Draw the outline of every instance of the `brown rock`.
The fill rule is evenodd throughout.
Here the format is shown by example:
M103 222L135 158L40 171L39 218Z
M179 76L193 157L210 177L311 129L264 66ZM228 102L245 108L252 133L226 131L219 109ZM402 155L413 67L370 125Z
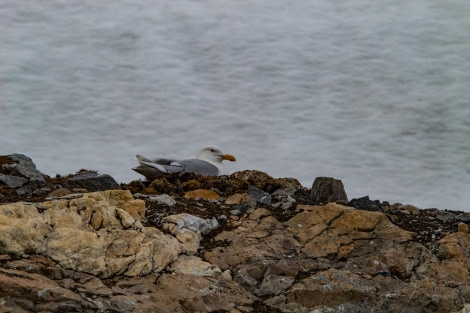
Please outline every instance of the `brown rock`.
M61 311L73 310L79 308L91 308L92 306L81 298L79 295L67 289L61 287L56 282L41 275L12 269L7 270L0 268L0 297L19 298L24 298L30 300L23 302L24 309L35 312L47 310L54 311Z
M192 256L180 256L171 266L171 270L177 273L188 275L193 275L205 277L217 277L221 275L222 271L216 266L202 260L198 257Z
M69 189L65 188L60 188L53 191L49 194L49 197L61 197L72 193L71 192Z
M249 195L245 193L242 194L238 193L228 197L225 202L225 204L231 205L233 204L244 203L248 204L251 208L255 208L257 203L257 202L254 198Z
M460 231L449 235L443 238L438 242L439 246L438 250L438 254L441 258L450 259L465 260L470 255L469 250L469 236L463 232Z
M168 296L175 303L181 302L186 312L208 312L220 310L221 311L229 311L239 306L252 304L254 301L254 296L250 294L236 283L232 281L191 275L184 275L176 273L175 275L169 275L165 274L158 280L158 285ZM187 286L191 286L189 291Z
M403 298L402 306L409 308L417 308L429 312L443 313L448 312L458 312L462 307L462 303L459 296L455 290L451 288L447 288L440 284L436 284L429 280L423 279L425 280L420 280L401 290L402 300Z
M287 298L287 302L296 302L307 308L312 308L318 305L324 305L332 307L336 307L346 303L360 303L366 299L373 301L376 297L377 290L373 282L362 278L358 275L342 270L331 269L316 274L309 278L303 280L293 286L288 293Z

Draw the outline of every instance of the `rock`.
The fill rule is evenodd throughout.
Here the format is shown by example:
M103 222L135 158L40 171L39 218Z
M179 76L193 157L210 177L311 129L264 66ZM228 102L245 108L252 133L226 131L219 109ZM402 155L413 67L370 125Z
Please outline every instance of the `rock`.
M323 305L331 307L338 307L343 304L358 304L365 301L365 299L375 299L377 290L373 282L363 278L359 275L342 270L331 269L313 275L293 285L287 296L287 302L295 302L306 308L313 308L319 305Z
M153 196L152 196L147 199L151 202L155 202L158 204L163 204L169 206L174 206L176 203L176 201L170 196L166 194L161 194L163 195Z
M294 188L292 187L288 187L286 188L280 188L273 192L272 196L275 197L282 198L293 197L296 191L298 191Z
M185 193L184 198L189 199L196 199L200 198L206 200L206 201L213 200L217 200L221 197L218 194L213 191L209 190L198 189L198 190L189 191Z
M234 282L226 279L178 273L167 274L163 273L158 278L153 275L142 277L121 277L109 280L97 278L87 274L65 270L53 262L43 257L34 256L20 264L16 261L9 261L3 262L0 268L0 300L2 311L9 312L96 312L101 311L124 312L197 312L189 308L199 307L204 312L215 310L225 311L254 303L254 298ZM55 268L61 276L56 276L52 279L47 277L47 273ZM194 287L193 291L188 294L188 286Z
M268 270L259 286L254 292L254 294L260 297L272 296L280 294L283 290L287 290L293 285L295 281L295 277L277 275Z
M254 186L250 186L247 191L247 194L251 196L253 198L258 202L263 204L270 205L271 203L271 195L259 189Z
M438 256L442 258L449 259L466 260L467 257L470 256L469 248L470 242L470 238L467 233L461 232L456 232L445 237L438 242L439 246L438 247Z
M256 207L257 201L251 196L245 193L241 194L235 194L230 196L226 199L225 204L231 205L235 204L239 204L244 203L244 204L248 205L249 208L254 208Z
M62 287L52 280L42 275L20 271L13 269L4 269L0 268L0 298L7 297L9 299L19 298L28 299L28 301L22 301L21 306L12 301L5 306L16 310L14 312L26 312L25 310L17 311L16 308L21 307L29 312L52 311L56 312L63 311L81 311L81 309L91 309L93 306L77 294L72 291ZM4 307L4 303L2 303L2 307ZM8 309L6 312L10 312Z
M186 275L193 275L205 277L217 277L221 275L222 271L218 267L207 262L203 261L198 257L192 256L181 256L171 265L170 270Z
M172 224L176 226L170 227L170 231L174 233L178 233L184 228L190 230L194 232L198 232L202 234L206 234L219 227L219 224L215 218L209 219L203 219L192 215L186 214L178 214L176 215L171 215L164 218L165 222Z
M92 193L87 193L83 198L90 198L95 199L99 201L108 201L112 205L120 208L124 210L130 214L135 220L139 221L143 219L145 215L145 202L141 200L134 200L133 196L129 191L113 190L108 190L101 193L100 192Z
M159 284L171 301L175 303L181 303L184 309L178 312L227 312L239 307L253 304L255 300L254 296L249 293L236 283L225 279L217 279L210 277L204 277L193 275L183 275L178 273L175 275L163 275L159 280ZM191 293L185 292L188 288L190 285Z
M289 178L278 178L276 179L265 173L260 171L252 170L246 170L242 171L236 172L230 175L230 183L236 185L238 190L244 187L254 186L266 192L270 193L280 188L286 188L291 187L296 189L300 189L303 187L297 179Z
M17 195L21 198L30 198L32 195L32 190L30 185L26 185L26 186L21 187L17 189L15 191Z
M110 176L106 174L99 174L93 171L83 171L69 178L65 182L65 187L69 189L78 188L84 188L91 192L96 191L100 191L116 189L121 189L118 183Z
M465 212L467 213L460 213L457 217L458 221L462 222L463 223L470 224L470 212Z
M379 205L385 212L364 210L332 202L322 205L313 205L309 190L288 179L275 179L264 173L253 171L245 171L228 177L196 177L192 175L171 175L151 184L171 192L152 202L156 190L147 183L122 184L123 189L67 195L45 201L18 202L0 205L0 307L7 312L198 312L383 312L388 313L411 312L464 312L470 301L469 236L465 213L433 209L421 210L412 206L361 199L356 206L368 209ZM201 202L183 198L184 192L196 189L213 190L223 199ZM254 198L272 193L273 205L259 205ZM63 184L60 177L56 177L52 188L37 189L46 195ZM0 189L4 198L16 190L3 185ZM148 202L133 198L139 193Z
M0 239L0 253L8 253L18 255L22 255L26 253L41 254L49 257L65 268L102 277L107 277L118 274L133 276L143 275L163 270L168 264L175 260L181 250L181 246L175 238L164 234L153 228L144 228L127 213L125 204L121 208L114 206L111 202L120 203L130 191L106 191L106 192L86 194L84 197L71 200L58 200L37 204L42 213L33 205L26 205L20 203L0 206L0 231L2 235ZM144 201L134 200L131 196L129 201Z
M347 202L348 200L344 187L341 181L333 178L327 177L317 177L314 182L312 188L311 194L311 198L314 202L319 203L325 203L330 202L343 201Z
M15 188L20 187L29 180L23 177L6 175L0 173L0 182L6 185L11 188Z
M68 195L72 193L69 189L65 188L60 188L55 190L50 193L49 192L49 197L62 197Z
M469 226L467 224L463 223L459 223L458 226L458 231L464 234L468 234L469 232Z
M360 198L356 199L352 199L348 204L353 207L362 210L373 211L384 212L379 200L375 200L375 201L370 200L368 196L367 196Z
M38 185L42 187L45 183L45 179L44 174L37 170L35 165L32 160L32 159L22 154L13 154L6 157L13 161L9 164L3 164L2 167L11 171L16 171L19 175L15 176L22 176L27 178L30 183Z
M172 228L170 225L169 227L175 236L177 240L181 243L182 247L182 253L189 255L195 255L199 252L200 246L200 242L202 238L201 234L190 230L185 228L181 229Z
M20 203L9 204L0 206L0 234L0 253L6 253L20 256L30 251L40 254L46 252L46 237L52 229L44 221L43 217L35 206L26 204Z

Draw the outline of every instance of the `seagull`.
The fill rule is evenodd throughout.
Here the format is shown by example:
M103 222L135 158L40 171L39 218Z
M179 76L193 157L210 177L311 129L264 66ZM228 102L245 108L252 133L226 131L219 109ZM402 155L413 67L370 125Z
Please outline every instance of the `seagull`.
M177 173L181 174L188 173L193 173L205 176L212 176L227 175L228 173L222 163L223 160L236 161L236 158L232 155L223 153L221 149L217 146L209 145L201 149L197 154L196 159L189 159L179 160L160 158L154 159L152 160L137 154L136 156L139 166L131 169L145 176L148 180L152 180L168 174Z

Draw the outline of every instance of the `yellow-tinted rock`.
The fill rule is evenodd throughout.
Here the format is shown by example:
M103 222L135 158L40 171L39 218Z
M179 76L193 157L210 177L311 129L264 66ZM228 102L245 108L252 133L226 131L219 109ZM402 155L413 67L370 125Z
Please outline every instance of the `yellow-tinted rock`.
M447 259L466 260L466 254L469 244L469 242L466 234L462 232L455 232L443 238L439 241L438 255L443 258Z
M145 228L124 209L133 207L128 204L145 204L140 200L134 200L130 193L119 191L84 194L82 198L67 200L62 199L29 205L18 203L0 206L0 254L6 253L15 255L30 254L40 254L53 260L67 269L104 277L119 275L136 276L162 271L168 264L175 261L182 250L182 246L176 238L165 234L154 228Z
M45 238L51 230L49 226L45 223L36 207L22 203L14 203L0 206L0 254L8 253L9 254L21 255L28 251L33 251L37 253L44 253L47 247Z
M459 223L458 226L458 231L464 233L464 234L468 234L469 232L469 228L467 224L463 223Z
M190 191L185 193L184 198L188 199L192 199L201 198L208 201L209 200L217 200L221 197L218 194L210 190L198 189L196 190Z

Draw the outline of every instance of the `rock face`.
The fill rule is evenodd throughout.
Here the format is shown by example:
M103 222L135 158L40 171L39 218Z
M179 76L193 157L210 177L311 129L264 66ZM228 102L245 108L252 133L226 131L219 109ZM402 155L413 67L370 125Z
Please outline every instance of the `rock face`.
M71 193L50 201L9 203L0 205L0 312L98 312L388 312L393 313L416 312L466 312L470 308L469 213L432 210L420 210L412 206L392 205L361 198L359 202L348 203L362 209L331 202L320 205L311 205L310 192L300 187L291 179L274 179L265 173L245 171L224 177L170 177L145 184L137 182L122 187L133 190L138 197L146 200L135 199L130 190L111 190L79 194ZM166 188L172 195L148 196L156 188ZM219 197L201 197L211 191ZM191 191L196 191L193 197L183 196Z
M121 312L193 312L228 311L249 312L259 301L272 312L331 312L400 312L404 310L430 312L458 312L470 301L469 272L469 229L464 227L436 242L435 249L429 249L415 241L416 234L399 228L383 213L366 211L331 203L324 205L296 205L296 215L284 222L279 221L268 208L259 207L228 219L224 229L213 237L214 247L202 248L201 243L205 235L220 227L216 218L205 219L188 214L168 215L161 226L170 233L140 224L146 207L143 200L134 200L129 191L107 191L84 194L78 198L49 201L35 204L15 203L0 206L0 299L5 307L21 311L114 310Z

